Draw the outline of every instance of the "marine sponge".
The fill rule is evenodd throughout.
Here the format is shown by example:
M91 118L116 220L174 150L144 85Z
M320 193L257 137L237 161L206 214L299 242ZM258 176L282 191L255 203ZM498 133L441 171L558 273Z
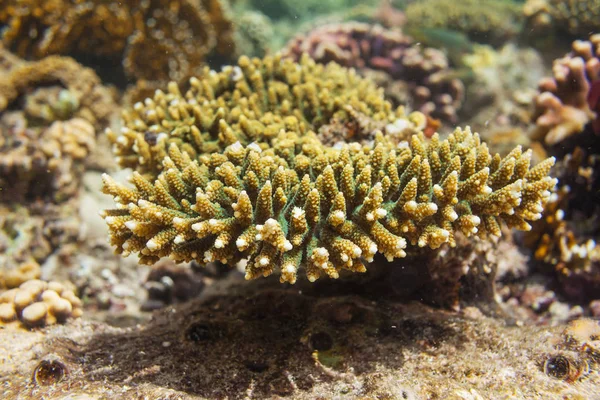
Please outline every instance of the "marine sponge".
M0 326L15 321L20 321L27 327L36 327L65 322L68 318L79 318L82 314L82 303L72 290L67 289L63 284L56 282L49 282L33 279L22 284L17 288L0 293Z
M390 260L404 257L407 241L414 246L436 248L445 243L455 246L454 233L500 236L500 221L523 231L531 228L527 221L539 219L544 205L556 181L547 175L554 162L551 157L530 170L531 152L517 148L506 157L492 156L477 134L459 128L444 141L435 134L429 143L422 134L413 136L408 145L391 143L380 133L372 145L348 144L333 148L323 146L314 133L282 130L270 140L270 145L232 143L219 153L201 154L193 158L175 143L169 144L168 155L163 160L164 169L153 183L136 172L131 179L134 189L118 183L104 175L104 192L113 196L118 208L101 212L110 230L112 244L120 254L139 253L141 263L152 264L166 255L179 262L195 260L204 263L216 260L231 265L247 260L246 279L269 275L280 269L282 282L296 282L298 267L303 266L309 280L314 281L324 274L336 279L342 269L360 272L366 271L363 261L371 262L375 254L380 253Z
M344 118L348 113L348 107L378 121L393 122L403 115L402 110L393 110L391 105L382 99L381 90L376 88L372 83L337 65L322 66L307 57L303 58L299 64L278 55L261 59L240 58L237 66L227 66L220 72L211 71L206 67L200 77L190 79L190 89L183 95L175 83L168 84L168 92L157 91L153 98L135 104L133 108L123 112L124 126L120 135L109 130L108 134L114 145L114 151L120 165L125 168L129 167L151 178L155 178L163 168L162 162L171 144L176 144L193 159L200 155L223 150L227 146L237 142L246 145L254 141L262 142L265 147L282 129L291 129L300 134L309 130L315 131L335 117Z
M572 51L564 57L555 60L553 66L553 77L541 80L539 84L540 93L536 99L536 127L532 135L535 139L542 140L548 145L554 145L561 142L570 136L581 133L590 122L596 133L600 135L600 33L591 36L589 41L577 40L572 43Z
M318 62L324 64L333 61L347 68L356 68L361 74L372 78L386 89L386 97L391 100L404 97L400 103L431 116L455 123L463 98L464 86L460 80L448 77L451 71L446 57L442 51L431 48L424 48L414 43L411 38L395 31L385 29L380 26L352 22L341 24L334 24L317 27L306 35L298 35L287 44L282 53L297 61L305 52Z

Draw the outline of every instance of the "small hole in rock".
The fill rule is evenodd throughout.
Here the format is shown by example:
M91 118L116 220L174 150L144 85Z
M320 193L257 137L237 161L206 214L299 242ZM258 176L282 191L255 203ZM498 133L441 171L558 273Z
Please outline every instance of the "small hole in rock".
M246 361L244 364L248 370L252 371L253 372L259 373L263 372L269 368L269 365L263 362L259 361Z
M333 347L333 339L328 333L324 332L318 332L311 335L310 340L310 344L313 350L323 351L327 351Z
M188 340L195 342L199 342L206 341L212 339L216 336L214 331L213 333L214 328L204 323L194 323L187 329L186 336Z
M544 364L544 372L548 375L553 377L557 379L564 379L568 378L571 364L570 360L563 356L559 355L549 358Z
M55 384L62 380L66 373L66 368L64 364L56 360L42 360L35 369L33 373L33 379L34 383L43 386L47 386Z

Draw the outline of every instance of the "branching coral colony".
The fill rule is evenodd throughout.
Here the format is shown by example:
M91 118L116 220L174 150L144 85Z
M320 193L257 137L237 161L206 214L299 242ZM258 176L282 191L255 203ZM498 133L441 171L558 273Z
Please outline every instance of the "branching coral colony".
M391 259L405 257L408 245L435 249L445 243L455 246L454 233L500 236L500 221L524 231L530 228L528 221L538 219L556 181L547 175L555 160L549 158L530 170L531 152L517 148L504 158L490 155L487 146L468 129L458 129L444 141L436 134L428 141L421 132L400 143L377 131L373 141L348 143L332 147L323 146L314 132L331 118L342 116L347 103L376 120L389 122L388 127L409 126L411 121L382 100L382 93L350 71L333 64L323 67L305 58L298 64L277 57L261 60L240 59L239 64L191 81L191 90L183 96L172 86L168 95L161 92L125 115L126 127L121 137L112 133L122 165L136 169L131 178L134 188L116 183L111 177L104 175L104 192L113 196L118 208L102 211L117 253L139 253L141 263L151 264L167 255L177 261L221 262L232 266L247 259L245 276L250 279L280 271L282 282L294 283L301 265L311 282L324 275L337 279L341 269L362 272L377 252Z

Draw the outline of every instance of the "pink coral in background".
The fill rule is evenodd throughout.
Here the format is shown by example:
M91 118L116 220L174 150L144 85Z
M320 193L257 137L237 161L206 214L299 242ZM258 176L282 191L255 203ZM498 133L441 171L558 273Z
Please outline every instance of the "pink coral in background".
M600 79L600 33L591 36L589 41L578 40L573 42L571 52L564 57L554 61L553 70L553 77L544 78L539 85L540 93L536 99L537 115L534 138L544 140L547 145L555 145L570 136L582 132L587 124L591 123L596 133L600 132L599 112L600 88L598 83Z

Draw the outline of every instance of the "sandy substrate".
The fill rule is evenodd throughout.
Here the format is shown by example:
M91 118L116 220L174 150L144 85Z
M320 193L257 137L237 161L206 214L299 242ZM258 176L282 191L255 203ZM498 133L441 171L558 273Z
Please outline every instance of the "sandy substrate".
M284 288L274 280L238 282L236 277L226 292L217 282L197 300L156 312L149 323L128 328L117 328L84 319L34 332L13 328L0 329L0 397L4 399L257 399L275 398L298 399L600 399L600 377L598 370L599 357L597 336L588 343L566 337L563 327L510 326L501 319L485 317L477 308L468 307L459 312L442 311L416 302L404 303L375 296L344 293L343 284L330 293L315 285Z

